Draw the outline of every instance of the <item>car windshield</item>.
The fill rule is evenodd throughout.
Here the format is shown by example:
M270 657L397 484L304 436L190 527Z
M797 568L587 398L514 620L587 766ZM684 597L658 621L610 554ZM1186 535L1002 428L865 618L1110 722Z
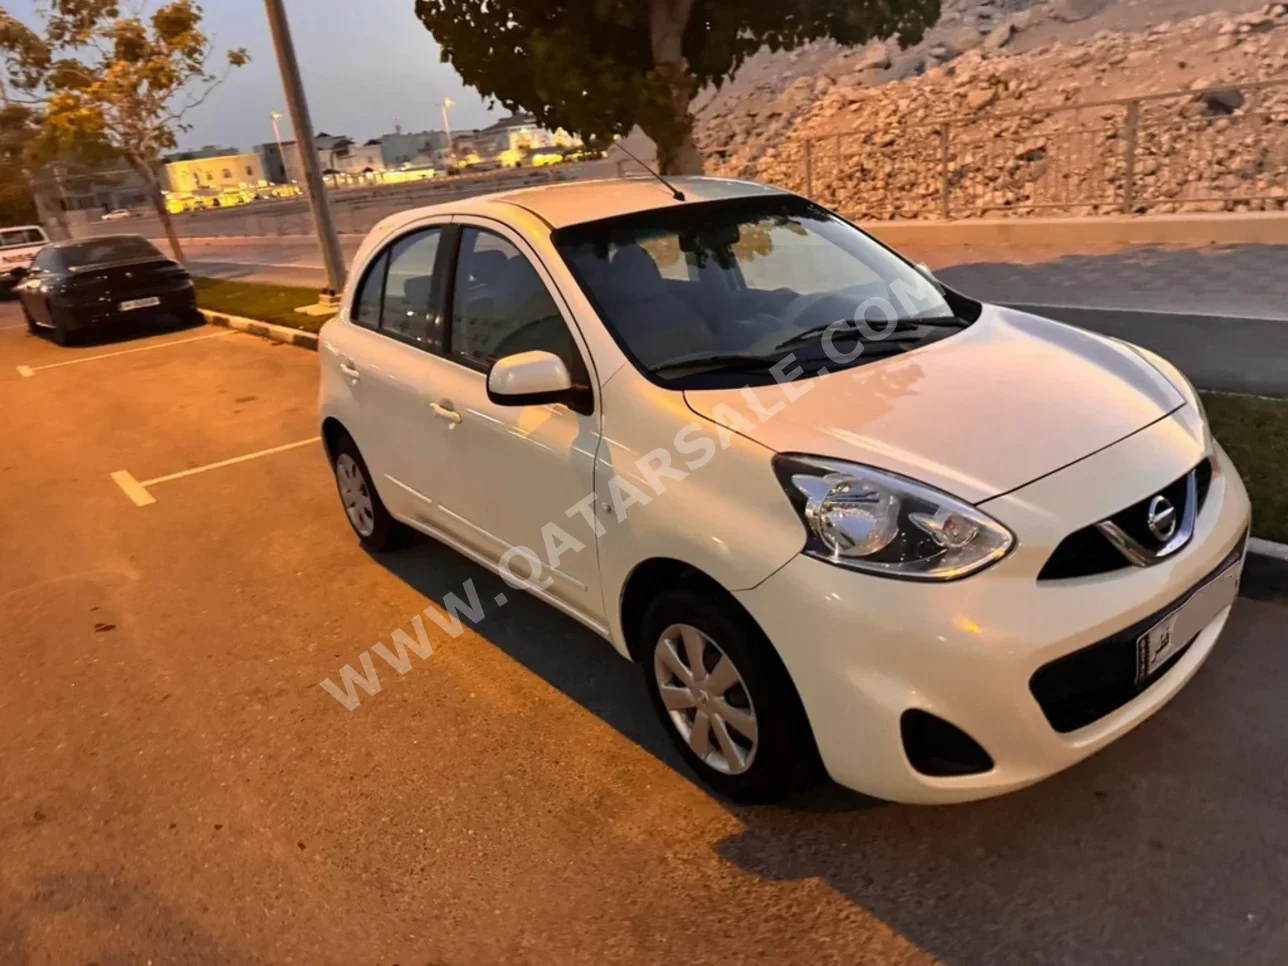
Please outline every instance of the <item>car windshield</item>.
M146 239L140 236L118 236L84 241L65 246L60 249L62 261L69 269L74 270L107 263L163 257L160 251Z
M969 322L957 319L940 289L918 270L845 221L804 199L785 196L690 204L574 226L556 232L557 247L622 348L642 370L659 382L693 388L727 384L729 379L768 374L789 354L807 376L837 365L832 349L843 350L844 365L859 364L951 334ZM857 342L873 351L854 352Z

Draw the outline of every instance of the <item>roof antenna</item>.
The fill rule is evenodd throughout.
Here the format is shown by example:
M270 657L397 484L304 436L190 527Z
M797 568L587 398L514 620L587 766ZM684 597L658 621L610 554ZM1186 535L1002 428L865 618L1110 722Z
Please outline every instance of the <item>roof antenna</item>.
M650 167L625 147L619 134L618 135L614 137L614 144L625 153L649 174L656 179L670 191L674 199L681 202L687 201L685 195L670 183L656 171Z

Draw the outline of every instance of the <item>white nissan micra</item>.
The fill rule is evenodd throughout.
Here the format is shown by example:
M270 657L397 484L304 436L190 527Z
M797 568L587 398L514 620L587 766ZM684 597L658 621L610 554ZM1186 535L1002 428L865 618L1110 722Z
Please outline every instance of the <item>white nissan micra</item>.
M744 802L776 799L822 776L879 798L927 803L969 800L1020 788L1079 761L1140 723L1176 694L1210 654L1236 599L1249 523L1249 499L1234 466L1210 434L1199 396L1176 367L1145 350L1018 311L982 304L946 288L844 219L801 197L761 185L709 178L578 182L475 198L398 214L377 225L358 252L339 316L321 329L320 425L348 518L365 547L385 551L413 530L429 534L579 620L640 666L660 721L696 772L717 791Z

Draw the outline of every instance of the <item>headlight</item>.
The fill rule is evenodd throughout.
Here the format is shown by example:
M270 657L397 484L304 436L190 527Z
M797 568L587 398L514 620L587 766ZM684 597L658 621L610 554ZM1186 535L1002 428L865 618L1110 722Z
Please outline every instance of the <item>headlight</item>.
M831 563L878 575L915 580L954 580L977 572L1005 556L1016 542L1009 530L973 506L940 491L898 475L855 464L816 457L775 455L774 470L809 531L806 554Z

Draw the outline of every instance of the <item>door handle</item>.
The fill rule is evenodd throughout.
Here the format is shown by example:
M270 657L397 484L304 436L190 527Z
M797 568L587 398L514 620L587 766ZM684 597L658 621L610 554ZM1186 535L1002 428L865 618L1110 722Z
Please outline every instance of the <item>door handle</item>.
M342 362L338 365L340 370L348 379L357 380L360 378L360 372L351 362Z
M430 404L430 408L434 415L444 420L453 425L459 424L462 420L461 414L452 409L435 402Z

